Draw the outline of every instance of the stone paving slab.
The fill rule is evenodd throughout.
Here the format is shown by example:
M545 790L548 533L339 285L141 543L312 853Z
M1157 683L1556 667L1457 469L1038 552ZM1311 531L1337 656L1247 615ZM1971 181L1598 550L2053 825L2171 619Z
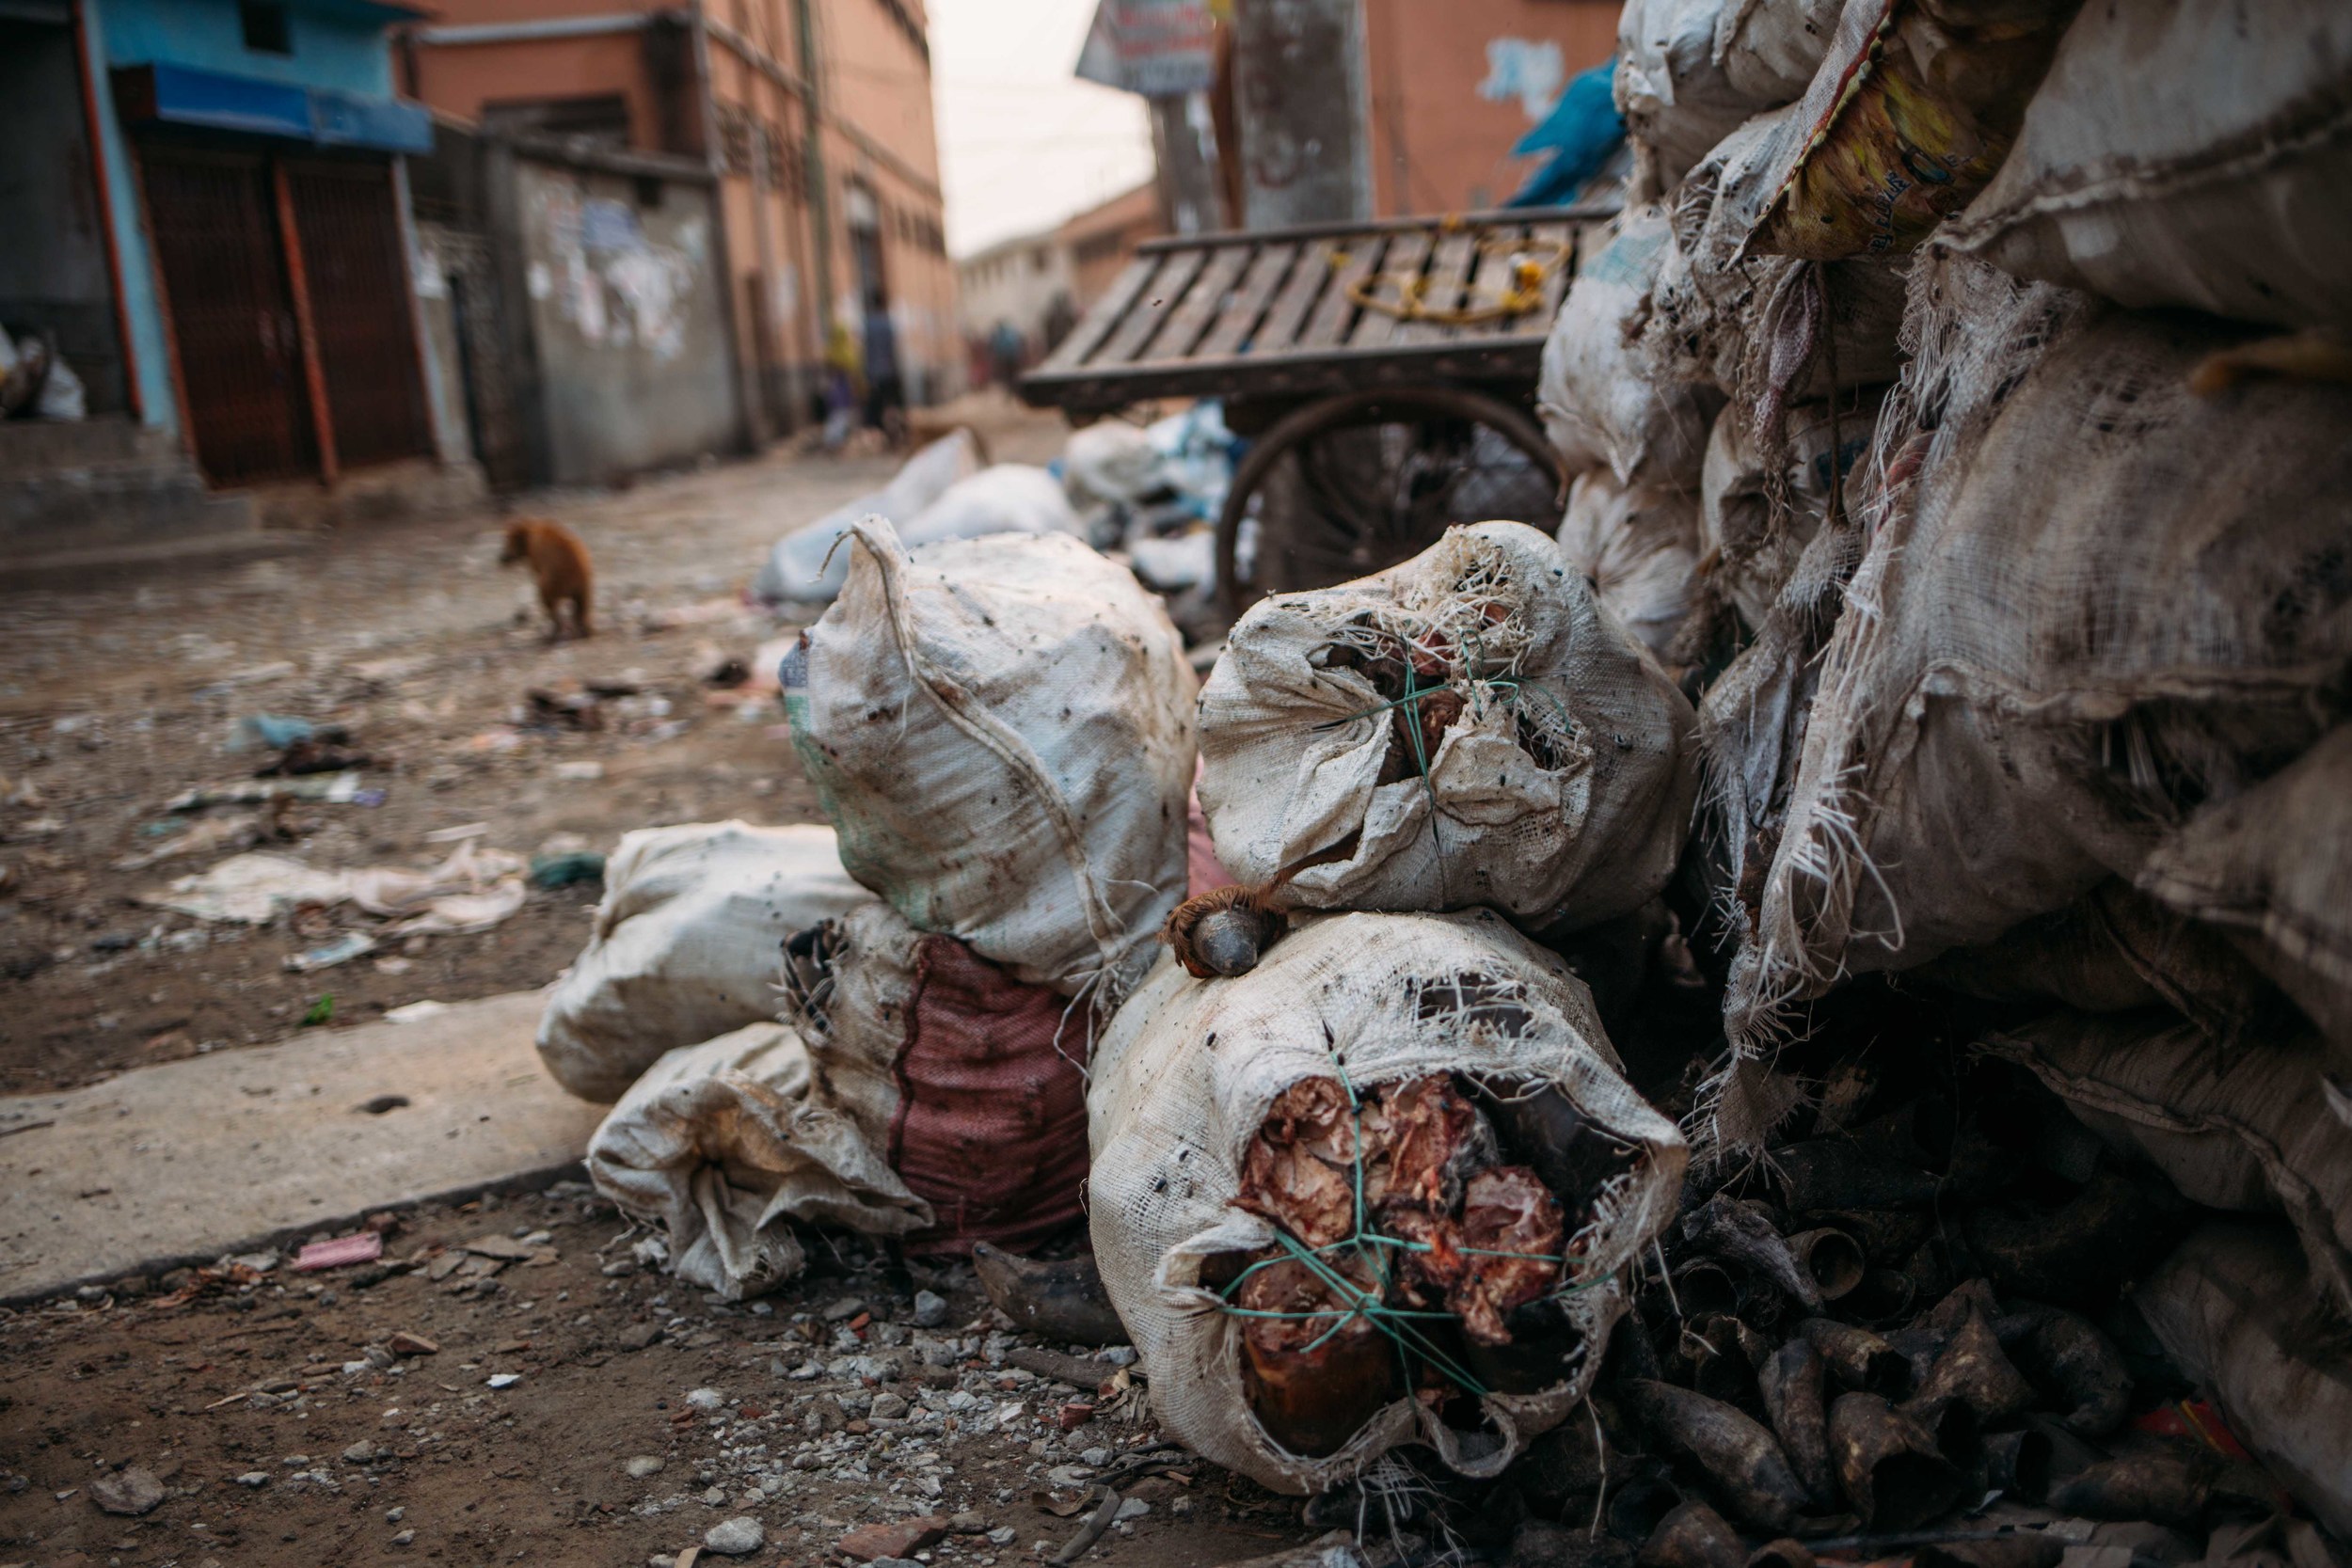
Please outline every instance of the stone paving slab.
M345 1226L374 1209L551 1180L579 1162L604 1109L568 1097L544 1073L532 1042L546 993L532 990L455 1005L424 1020L310 1032L278 1045L222 1052L135 1070L81 1090L0 1099L0 1302L18 1302L135 1272L215 1259L224 1252ZM358 1108L390 1095L408 1102L373 1113Z

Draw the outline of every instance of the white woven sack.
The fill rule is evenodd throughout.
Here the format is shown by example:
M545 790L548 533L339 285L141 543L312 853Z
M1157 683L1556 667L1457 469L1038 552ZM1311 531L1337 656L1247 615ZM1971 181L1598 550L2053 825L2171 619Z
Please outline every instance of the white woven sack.
M1548 434L1572 471L1607 465L1623 483L1646 483L1696 489L1711 406L1702 389L1649 378L1630 360L1628 329L1639 321L1670 244L1671 232L1662 208L1629 209L1605 230L1594 255L1581 265L1550 330L1540 360L1538 407Z
M2352 1357L2344 1352L2341 1321L2320 1307L2291 1239L2279 1227L2233 1219L2210 1221L2192 1233L2131 1297L2173 1366L2219 1404L2233 1433L2328 1528L2341 1538L2352 1536ZM2325 1542L2308 1538L2293 1560L2317 1562L2329 1555ZM2283 1528L2311 1530L2308 1521L2291 1521Z
M908 1190L882 1155L889 1117L829 1100L815 1078L809 1053L795 1030L772 1022L744 1027L706 1042L667 1053L634 1084L592 1136L585 1163L595 1186L627 1213L663 1227L673 1274L726 1300L739 1300L797 1276L804 1263L804 1251L788 1220L840 1226L875 1235L898 1236L930 1225L931 1208Z
M1652 150L1659 177L1669 189L1706 152L1757 108L1772 106L1738 90L1729 79L1715 42L1730 8L1724 0L1629 0L1619 15L1617 68L1613 82L1614 101L1631 137Z
M1185 809L1194 764L1194 678L1179 633L1133 575L1067 535L1004 536L930 546L910 558L887 521L870 518L852 527L854 558L844 592L787 662L786 696L797 753L839 834L843 866L920 929L956 936L1018 978L1075 993L1101 981L1113 993L1149 968L1158 927L1185 892Z
M866 895L842 869L832 830L821 826L758 827L729 821L634 831L624 835L606 864L606 892L595 914L588 943L552 991L537 1033L537 1049L550 1074L568 1091L589 1101L611 1103L663 1053L777 1015L781 942L787 934L846 911Z
M2205 808L2156 848L2137 873L2140 887L2173 909L2238 937L2251 958L2326 1034L2335 1050L2334 1066L2352 1084L2352 724L2335 728L2305 755L2243 794Z
M1584 576L1602 605L1649 651L1663 660L1693 603L1693 574L1698 559L1698 503L1689 493L1652 486L1622 486L1608 473L1596 469L1576 477L1556 538L1567 562Z
M1773 179L1789 141L1803 133L1795 104L1754 117L1728 135L1693 166L1668 204L1673 239L1656 278L1630 353L1641 372L1656 379L1709 383L1750 410L1788 398L1826 398L1834 388L1870 386L1893 380L1901 366L1897 338L1905 306L1902 264L1871 260L1838 261L1818 269L1788 257L1750 255L1746 236L1774 194Z
M1834 473L1851 471L1868 451L1879 410L1878 395L1867 393L1839 399L1834 422L1827 401L1789 406L1781 435L1784 460L1773 472L1751 422L1731 406L1716 419L1707 451L1698 519L1700 551L1709 562L1709 581L1752 630L1759 628L1827 515ZM1839 453L1833 463L1833 435Z
M1936 241L2024 277L2095 291L2132 307L2185 306L2229 316L2298 326L2352 326L2352 8L2336 0L2143 0L2128 6L2085 6L2068 29L2000 172Z
M1086 528L1060 483L1044 467L1001 463L955 483L924 508L903 521L894 520L903 546L911 550L947 540L973 539L1007 533L1086 535Z
M1090 1227L1101 1277L1149 1375L1154 1414L1185 1448L1282 1493L1316 1493L1353 1477L1391 1447L1421 1441L1465 1475L1495 1476L1584 1398L1624 1300L1619 1273L1676 1212L1687 1154L1680 1134L1626 1085L1585 988L1555 955L1523 939L1490 911L1448 916L1357 914L1302 918L1248 975L1202 982L1166 961L1115 1019L1094 1054L1089 1092ZM1449 1070L1559 1088L1583 1117L1642 1151L1636 1166L1596 1200L1593 1223L1567 1250L1580 1260L1573 1288L1561 1296L1587 1347L1553 1386L1525 1395L1489 1394L1480 1402L1493 1444L1469 1445L1434 1412L1408 1397L1383 1409L1337 1452L1317 1460L1276 1447L1248 1410L1235 1321L1200 1280L1207 1259L1275 1245L1272 1225L1233 1206L1245 1151L1277 1096L1302 1079L1337 1073L1358 1088Z
M1731 90L1762 109L1793 103L1804 96L1827 54L1843 8L1843 0L1728 0L1718 11L1713 54Z
M2352 389L2267 380L2204 401L2185 387L2188 369L2231 334L2201 319L2110 317L2066 335L2043 322L2018 374L1968 288L1952 289L1953 324L1922 323L1915 341L1941 355L1948 324L1966 358L1903 389L1906 401L1947 382L1922 431L1899 442L1918 477L1879 524L1827 651L1755 939L1735 962L1727 1008L1735 1037L1754 1041L1776 1003L1819 993L1848 974L1911 967L2069 904L2110 875L2133 879L2151 851L2201 803L2230 799L2312 744L2343 709L2342 674L2352 656L2352 600L2328 588L2352 522Z
M2208 1208L2244 1212L2282 1211L2297 1231L2314 1285L2343 1312L2352 1316L2352 1099L2328 1081L2320 1043L2311 1036L2240 1045L2224 1055L2199 1027L2159 1010L2114 1015L2062 1013L1980 1040L1976 1049L2027 1068L2102 1138L2155 1164L2189 1200Z
M1536 926L1587 926L1638 908L1666 884L1684 845L1696 787L1695 715L1669 676L1601 604L1553 539L1519 523L1499 521L1452 529L1423 554L1380 574L1337 587L1263 599L1235 625L1201 694L1201 802L1220 861L1242 881L1260 884L1314 854L1337 852L1290 881L1291 896L1308 908L1432 910L1489 906ZM1406 646L1414 649L1420 689L1441 683L1462 707L1428 752L1426 776L1395 715Z
M840 543L857 519L876 514L900 523L915 516L957 483L982 471L979 449L970 431L961 428L914 452L882 489L858 498L786 535L771 549L753 583L753 596L769 603L828 602L839 593L848 574L847 549Z

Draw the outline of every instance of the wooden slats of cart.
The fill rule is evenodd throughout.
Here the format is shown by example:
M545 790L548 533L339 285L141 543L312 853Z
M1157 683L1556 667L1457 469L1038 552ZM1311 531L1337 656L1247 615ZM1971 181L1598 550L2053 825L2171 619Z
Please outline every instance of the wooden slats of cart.
M1516 259L1553 260L1581 223L1608 214L1599 208L1563 208L1205 235L1151 242L1019 390L1029 404L1091 413L1168 396L1295 397L1362 387L1449 381L1523 392L1534 385L1545 336L1567 284L1570 266L1563 261L1544 277L1537 303L1524 311L1464 323L1409 318L1414 299L1432 310L1474 309L1510 293Z

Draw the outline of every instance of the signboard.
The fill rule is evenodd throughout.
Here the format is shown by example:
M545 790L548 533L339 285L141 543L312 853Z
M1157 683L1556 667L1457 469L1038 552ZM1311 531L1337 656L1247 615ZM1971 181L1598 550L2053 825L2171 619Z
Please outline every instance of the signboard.
M1074 72L1079 78L1151 98L1173 98L1209 89L1215 77L1214 0L1101 0Z

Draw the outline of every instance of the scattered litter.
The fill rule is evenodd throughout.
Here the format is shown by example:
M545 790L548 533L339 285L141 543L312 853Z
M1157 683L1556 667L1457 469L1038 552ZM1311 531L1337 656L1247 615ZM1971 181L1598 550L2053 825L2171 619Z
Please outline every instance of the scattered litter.
M287 957L282 965L289 972L307 973L334 967L376 951L378 944L374 937L363 932L350 932L332 942Z
M421 841L430 844L455 843L486 836L491 829L487 822L472 822L430 831L421 835Z
M141 902L209 921L262 925L297 908L354 903L369 913L394 919L383 934L393 935L479 932L494 927L519 910L527 896L522 858L504 851L483 848L469 839L440 865L425 872L381 866L353 871L322 871L286 857L259 852L232 857L201 875L188 877L140 896ZM333 960L339 962L373 949L358 949Z
M396 1023L408 1023L425 1021L451 1010L451 1005L437 1000L426 999L410 1003L387 1010L383 1016L389 1022Z
M501 1390L512 1386L522 1381L522 1373L499 1373L491 1375L485 1379L485 1386L495 1390Z
M223 786L190 788L167 801L163 809L179 814L224 804L261 804L283 799L311 800L333 804L380 805L385 798L384 790L362 787L359 775L351 771L288 780L272 780Z
M351 1235L306 1244L300 1250L292 1265L298 1272L315 1271L376 1260L382 1256L383 1241L381 1234L371 1230L363 1230Z
M604 776L605 768L601 762L591 760L570 760L557 763L553 770L554 776L563 780L580 782L599 780Z
M260 816L212 817L194 823L183 831L148 849L117 860L112 863L117 870L140 869L173 858L246 847L257 841L264 831Z

